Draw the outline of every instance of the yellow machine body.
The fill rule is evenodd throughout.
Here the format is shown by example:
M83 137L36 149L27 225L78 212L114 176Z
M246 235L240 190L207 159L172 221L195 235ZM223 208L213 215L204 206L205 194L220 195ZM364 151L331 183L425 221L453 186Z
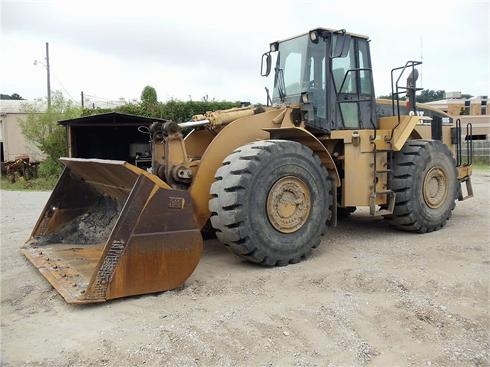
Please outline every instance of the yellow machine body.
M390 219L396 212L396 188L391 189L392 155L402 151L415 140L429 146L433 133L429 118L416 114L378 117L373 128L340 128L322 131L310 126L308 116L308 96L302 96L306 103L282 103L269 107L252 106L197 115L190 121L180 125L173 122L155 123L150 130L152 150L152 168L148 172L126 162L95 159L63 158L64 170L22 252L69 303L93 303L126 296L164 291L180 287L198 265L203 245L201 232L209 222L218 232L218 237L231 245L240 256L267 265L283 265L299 261L309 253L311 247L301 251L295 248L296 236L314 220L317 212L327 221L314 230L314 239L318 242L324 225L336 225L338 210L367 205L372 215L383 215ZM278 258L250 242L253 236L243 235L236 228L248 221L241 207L247 202L238 202L242 191L260 189L246 186L255 180L250 171L256 161L265 167L268 162L262 158L270 155L284 162L281 167L294 167L270 184L270 192L264 194L264 202L253 203L265 217L259 225L251 219L247 228L258 231L262 224L270 228L270 236L279 239L276 247ZM434 209L440 206L447 193L439 187L451 178L441 167L427 168L423 191L427 205ZM458 152L454 142L454 124L442 124L440 140L454 155ZM457 180L467 184L469 198L471 194L471 163L457 166ZM313 176L294 176L303 169L296 159L306 159L315 171ZM282 255L281 243L288 243L295 252L289 258ZM325 196L317 196L316 190L327 187ZM260 173L261 177L278 173L271 170ZM323 29L326 38L338 33ZM226 173L227 185L220 183ZM183 134L183 129L192 128L189 133ZM325 202L318 202L318 197L324 197Z

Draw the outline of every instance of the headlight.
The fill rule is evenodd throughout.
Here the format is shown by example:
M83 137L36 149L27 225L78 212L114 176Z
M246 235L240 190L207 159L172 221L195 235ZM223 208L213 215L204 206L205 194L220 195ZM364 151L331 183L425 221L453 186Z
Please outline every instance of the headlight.
M309 103L308 93L302 93L301 96L302 102L305 104Z
M316 31L312 31L309 33L310 39L313 43L317 43L318 41L318 35Z

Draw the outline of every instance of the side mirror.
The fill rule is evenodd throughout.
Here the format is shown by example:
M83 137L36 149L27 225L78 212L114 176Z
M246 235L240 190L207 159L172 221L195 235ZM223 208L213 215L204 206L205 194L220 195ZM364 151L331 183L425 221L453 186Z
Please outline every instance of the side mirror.
M351 40L351 36L347 34L343 33L334 36L333 39L331 58L341 58L346 57L349 51L350 47Z
M271 70L271 56L270 52L267 52L262 55L261 66L261 76L265 76L265 77L269 75Z

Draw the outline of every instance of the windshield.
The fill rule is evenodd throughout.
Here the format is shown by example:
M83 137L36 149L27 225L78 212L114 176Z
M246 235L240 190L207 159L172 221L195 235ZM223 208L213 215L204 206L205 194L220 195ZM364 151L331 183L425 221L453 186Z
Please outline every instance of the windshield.
M289 96L298 95L306 89L308 85L303 82L308 43L308 35L304 35L299 37L289 40L280 43L277 58L275 73L275 78L273 96L273 100L278 101L284 101L285 98Z

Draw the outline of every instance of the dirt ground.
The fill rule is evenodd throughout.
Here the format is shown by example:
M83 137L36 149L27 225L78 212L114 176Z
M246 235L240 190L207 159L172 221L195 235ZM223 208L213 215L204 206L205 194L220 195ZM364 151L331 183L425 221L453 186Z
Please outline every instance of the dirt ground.
M371 219L361 211L329 231L311 257L299 264L278 268L263 268L244 262L230 253L215 240L207 241L201 263L182 289L155 295L140 296L91 306L68 306L42 276L20 255L19 248L29 235L50 193L1 191L1 365L7 366L366 366L489 366L490 209L490 171L474 175L475 198L458 204L446 228L435 233L420 235L398 232L388 227L384 221Z

